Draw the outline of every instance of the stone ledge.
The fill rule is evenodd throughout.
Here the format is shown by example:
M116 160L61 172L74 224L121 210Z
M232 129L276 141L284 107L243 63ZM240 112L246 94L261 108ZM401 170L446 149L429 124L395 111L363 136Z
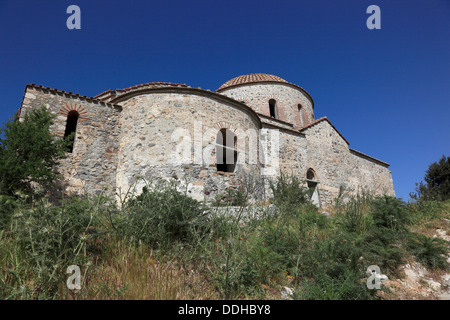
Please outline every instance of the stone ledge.
M227 172L221 171L217 171L217 174L225 176L234 176L237 175L233 172Z

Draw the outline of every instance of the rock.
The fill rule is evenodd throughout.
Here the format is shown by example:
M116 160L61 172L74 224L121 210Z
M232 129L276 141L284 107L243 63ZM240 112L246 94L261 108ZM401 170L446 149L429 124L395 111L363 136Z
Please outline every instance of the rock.
M434 238L437 237L446 241L450 241L450 236L447 236L447 234L445 230L440 229L436 229L436 236L435 234Z
M281 292L281 299L286 300L293 300L293 298L294 290L286 286L285 286Z
M329 213L325 211L320 213L330 219L331 218L332 218L330 214L331 213Z
M403 267L405 273L406 279L410 279L411 281L416 282L428 274L428 271L421 265L417 263L413 263L413 265L408 264Z
M441 287L441 284L440 283L430 279L423 279L423 281L425 281L433 291L440 291Z
M440 300L450 300L450 293L446 293L439 295L438 298Z
M441 277L442 281L442 283L443 285L449 287L450 289L450 274L446 274Z

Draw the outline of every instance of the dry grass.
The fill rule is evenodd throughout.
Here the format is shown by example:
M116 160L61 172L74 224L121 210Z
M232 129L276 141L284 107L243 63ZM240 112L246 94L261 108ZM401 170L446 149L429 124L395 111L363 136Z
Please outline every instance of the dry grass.
M136 247L120 241L112 241L109 246L87 274L81 290L75 293L62 286L63 295L66 299L91 300L172 300L181 299L185 300L194 299L217 299L217 295L206 279L194 270L181 267L177 261L159 258L156 253L142 245Z

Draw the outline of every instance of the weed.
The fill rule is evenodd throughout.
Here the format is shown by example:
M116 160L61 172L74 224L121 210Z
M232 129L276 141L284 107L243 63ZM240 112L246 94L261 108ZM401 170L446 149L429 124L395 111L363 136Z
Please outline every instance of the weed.
M416 234L414 233L409 236L407 246L410 251L423 264L432 269L436 268L443 269L448 268L448 263L444 257L448 252L447 245L445 241L437 238L430 238L426 236L421 234Z

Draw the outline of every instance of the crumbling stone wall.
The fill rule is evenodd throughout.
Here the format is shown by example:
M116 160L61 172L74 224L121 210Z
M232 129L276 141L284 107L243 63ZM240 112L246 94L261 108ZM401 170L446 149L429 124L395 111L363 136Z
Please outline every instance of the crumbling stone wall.
M396 197L391 172L386 165L380 164L380 162L369 158L357 151L350 149L351 158L351 162L355 168L357 178L354 177L347 179L350 180L349 185L351 185L353 190L368 190L372 191L376 194L384 194Z
M146 181L154 181L158 179L176 180L181 188L187 188L188 193L196 199L204 200L205 196L211 200L216 194L224 193L226 189L238 185L240 175L251 172L259 172L259 164L238 164L234 173L228 173L218 172L216 167L215 148L216 136L220 129L226 128L236 133L239 139L248 130L258 131L260 124L256 116L252 117L240 108L196 93L189 94L175 93L153 93L138 95L120 102L123 107L120 121L122 130L120 135L119 154L119 162L117 172L116 184L123 194L131 189L140 192ZM179 158L186 149L181 146L184 138L188 144L188 161L179 162ZM203 157L203 153L207 147L211 149L211 156ZM194 156L200 154L202 158L201 164ZM259 141L257 136L253 143L257 146ZM242 146L238 146L241 151L246 149ZM209 129L211 134L205 134Z
M330 205L332 201L338 194L341 187L351 194L355 194L364 190L378 194L386 194L395 196L391 173L388 168L388 165L376 160L362 157L359 153L353 152L348 148L348 144L328 122L324 120L304 130L307 142L307 152L306 169L302 176L306 178L306 170L312 168L316 174L316 179L320 182L318 186L323 206Z
M73 152L67 154L67 158L61 161L58 169L63 174L63 183L67 185L67 191L79 194L86 192L96 194L105 190L109 193L115 193L115 175L117 167L118 153L118 139L120 130L119 121L120 107L107 104L103 104L88 98L83 98L70 93L66 93L52 89L32 86L26 88L20 114L21 118L33 108L38 108L43 105L56 116L55 122L52 131L62 138L64 135L68 112L74 110L78 112L80 116L78 120Z
M307 153L307 142L305 137L303 134L290 132L286 131L280 131L280 171L287 174L292 175L302 178L306 169Z
M69 192L95 194L104 191L112 196L118 191L122 196L129 191L140 193L145 183L163 179L177 182L178 187L199 200L214 200L215 196L248 181L248 176L257 186L252 195L257 200L270 196L269 182L282 172L306 179L308 169L313 169L318 185L322 206L329 206L342 188L353 194L366 190L379 194L395 195L391 174L386 163L370 157L348 147L348 143L326 119L320 119L313 123L312 101L302 91L285 84L252 84L226 89L221 94L185 87L131 90L105 103L95 99L39 86L27 85L20 114L21 118L31 109L44 105L57 116L52 130L63 138L69 111L76 110L79 115L73 151L59 166ZM216 136L223 127L235 133L238 138L237 146L239 161L234 172L219 172L216 166ZM268 161L261 152L275 147L269 137L276 132L278 136L279 158ZM271 97L277 99L281 122L268 117L268 101ZM302 103L305 116L311 125L299 131L298 103ZM246 106L239 102L241 97L246 97ZM249 158L251 147L255 153L253 159ZM260 117L255 111L265 115Z

